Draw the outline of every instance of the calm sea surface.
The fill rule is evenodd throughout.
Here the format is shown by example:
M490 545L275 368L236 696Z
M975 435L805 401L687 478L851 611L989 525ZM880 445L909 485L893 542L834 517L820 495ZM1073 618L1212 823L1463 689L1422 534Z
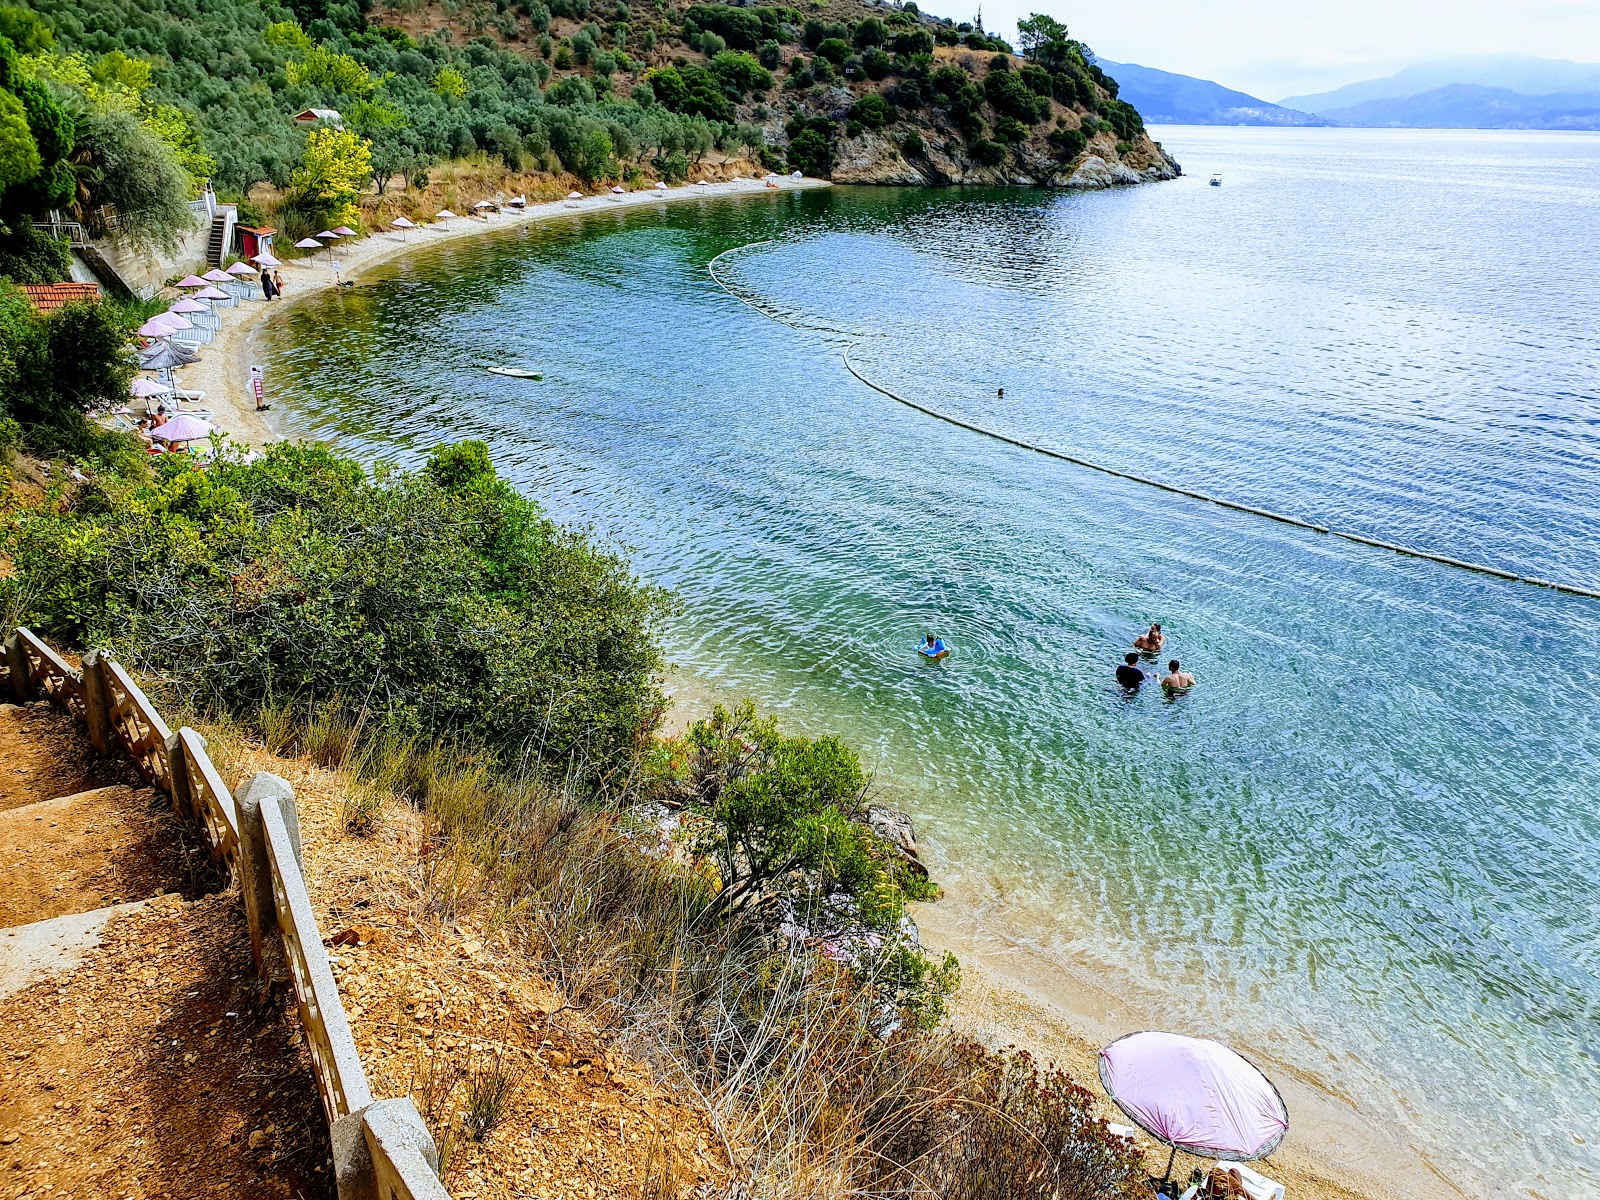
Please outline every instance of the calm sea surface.
M680 591L686 611L670 632L670 656L698 687L753 693L801 729L844 732L936 847L940 876L1009 938L1098 974L1170 1026L1233 1038L1403 1129L1462 1187L1483 1195L1600 1196L1600 604L1334 541L1028 454L912 412L858 383L840 365L841 331L857 331L856 366L900 394L1005 433L1221 496L1535 575L1600 587L1600 135L1183 129L1162 133L1191 174L1178 182L1104 194L846 189L581 216L476 244L439 247L303 309L275 333L271 388L298 428L372 456L411 461L442 439L487 437L502 469L553 511L633 546L639 571ZM1201 684L1180 702L1118 694L1111 667L1150 620ZM804 327L777 324L719 288L705 269L717 252L761 241L717 264L729 287ZM926 628L956 647L943 669L922 669L911 649ZM542 384L484 374L489 362L542 369Z

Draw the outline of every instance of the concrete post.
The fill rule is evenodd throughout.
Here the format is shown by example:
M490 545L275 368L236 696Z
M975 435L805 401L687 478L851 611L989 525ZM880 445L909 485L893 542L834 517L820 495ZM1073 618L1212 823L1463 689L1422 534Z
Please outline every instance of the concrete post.
M32 699L32 686L28 662L20 633L15 630L5 642L5 648L14 698L19 705Z
M291 840L296 861L304 868L292 786L281 777L263 772L250 777L234 794L240 840L237 862L240 887L250 931L252 951L258 973L265 979L288 979L288 973L279 937L271 868L261 810L262 803L270 798L278 804Z
M111 754L112 737L109 696L106 687L102 651L95 649L87 652L82 658L82 677L83 699L88 737L96 750L103 755Z
M170 735L166 743L171 782L171 794L174 810L181 819L195 821L200 817L195 800L190 775L189 762L184 745L184 733L202 749L206 746L203 737L191 729L184 728Z
M406 1097L377 1101L333 1123L331 1135L338 1200L379 1200L383 1196L399 1193L384 1190L385 1178L404 1181L406 1194L418 1200L449 1200L438 1178L439 1161L437 1148L411 1098ZM381 1154L383 1165L380 1170L377 1160Z

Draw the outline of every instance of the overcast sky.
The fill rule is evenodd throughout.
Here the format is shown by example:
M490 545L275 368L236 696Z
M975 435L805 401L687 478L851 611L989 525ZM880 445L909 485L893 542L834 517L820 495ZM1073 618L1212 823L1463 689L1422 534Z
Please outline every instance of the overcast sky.
M991 0L982 7L986 27L1010 36L1018 17L1042 10L1066 22L1072 34L1106 58L1207 78L1274 102L1285 96L1327 90L1351 82L1386 75L1414 62L1455 55L1517 53L1600 63L1600 0L1321 0L1101 0L1084 4L1060 0ZM927 11L959 20L971 20L976 0L923 0Z

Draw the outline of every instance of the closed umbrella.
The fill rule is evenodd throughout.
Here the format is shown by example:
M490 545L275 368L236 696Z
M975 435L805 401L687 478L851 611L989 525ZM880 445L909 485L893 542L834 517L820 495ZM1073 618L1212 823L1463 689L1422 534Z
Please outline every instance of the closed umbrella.
M162 371L170 371L176 367L191 364L199 360L199 356L196 352L169 342L162 342L154 346L140 352L138 356L139 365L143 369Z
M1214 1041L1149 1030L1125 1036L1100 1051L1099 1072L1106 1091L1131 1120L1172 1149L1167 1170L1169 1178L1176 1150L1226 1161L1249 1161L1268 1156L1279 1146L1290 1125L1282 1096L1262 1072L1234 1051Z

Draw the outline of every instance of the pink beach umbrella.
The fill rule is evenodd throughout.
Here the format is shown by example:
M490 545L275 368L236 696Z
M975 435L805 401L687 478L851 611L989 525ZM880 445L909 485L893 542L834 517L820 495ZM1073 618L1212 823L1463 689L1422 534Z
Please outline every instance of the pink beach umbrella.
M259 266L269 268L273 268L281 266L282 262L274 256L268 253L263 253L252 257L251 261Z
M257 270L248 264L243 262L235 262L223 272L232 277L238 278L245 277L257 274Z
M181 288L202 288L206 286L207 281L199 276L192 274L179 281L177 286Z
M175 330L156 318L151 318L139 327L136 332L140 337L149 338L163 338L170 337Z
M653 186L654 190L663 191L668 189L668 185L662 181L657 181Z
M1263 1073L1240 1055L1217 1042L1149 1030L1124 1036L1099 1053L1099 1073L1107 1092L1129 1118L1172 1150L1167 1169L1169 1178L1176 1150L1226 1161L1252 1161L1273 1153L1289 1129L1288 1113L1281 1095Z
M168 311L172 313L188 315L209 312L209 307L195 299L183 298L170 307Z
M214 268L205 273L202 278L212 284L222 284L231 282L232 277L219 269Z
M131 382L129 391L131 396L135 398L146 399L157 396L170 394L173 390L173 385L142 377L138 377Z
M332 230L323 230L314 236L318 239L330 241L338 240L342 235Z
M150 431L150 437L171 443L195 441L206 438L217 428L213 424L191 414L176 415L159 427Z
M574 191L569 193L567 198L573 200L580 200L584 198L582 192Z
M390 222L391 226L400 230L403 242L405 239L406 231L416 226L406 218L402 216L396 218Z
M318 250L323 248L322 243L313 238L308 237L294 243L296 248Z
M213 286L205 289L195 294L195 298L199 300L225 301L231 298L228 294Z
M443 223L447 229L450 220L458 218L456 214L446 208L436 213L436 219Z
M346 226L342 225L335 228L334 232L342 238L346 238L356 236L356 231Z

